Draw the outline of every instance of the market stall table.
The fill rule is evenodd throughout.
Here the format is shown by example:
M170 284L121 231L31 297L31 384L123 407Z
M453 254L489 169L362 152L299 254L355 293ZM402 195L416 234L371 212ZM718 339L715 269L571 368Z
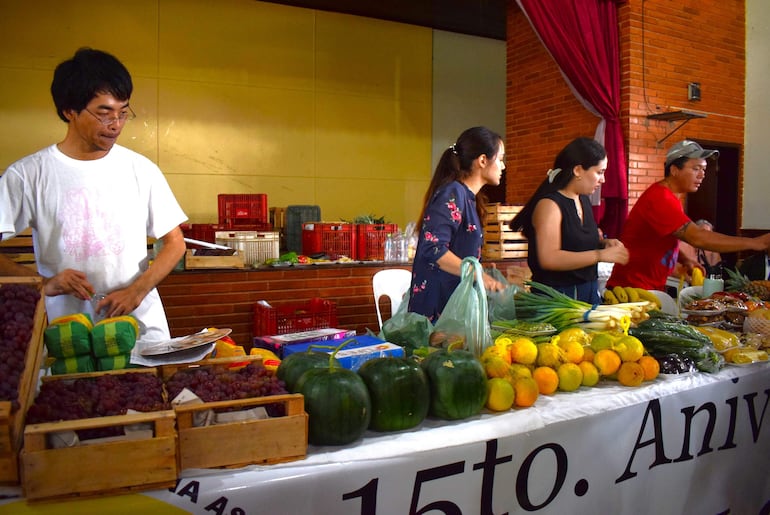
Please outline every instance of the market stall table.
M680 376L663 376L636 389L609 382L574 392L540 397L534 407L497 414L485 413L467 420L452 422L430 419L414 430L384 434L368 432L364 439L345 447L309 447L306 460L231 470L185 470L175 489L54 503L28 504L22 499L0 500L0 514L111 513L161 513L238 514L261 513L292 514L481 514L525 512L544 514L668 514L767 513L770 502L770 364L756 364L743 367L731 366L715 374L696 373Z

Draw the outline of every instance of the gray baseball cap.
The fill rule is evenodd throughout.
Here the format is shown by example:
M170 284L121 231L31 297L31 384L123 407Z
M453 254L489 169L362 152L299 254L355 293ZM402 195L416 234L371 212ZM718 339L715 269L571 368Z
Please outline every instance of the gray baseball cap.
M689 159L700 158L706 159L712 157L719 157L719 150L704 149L696 142L689 140L684 140L672 146L667 152L665 164L667 166L679 158L686 157Z

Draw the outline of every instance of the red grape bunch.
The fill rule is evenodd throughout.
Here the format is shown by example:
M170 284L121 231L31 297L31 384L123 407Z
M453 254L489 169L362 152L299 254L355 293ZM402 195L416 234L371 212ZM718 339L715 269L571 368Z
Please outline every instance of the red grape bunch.
M24 369L27 349L32 335L34 317L36 306L40 298L40 294L37 288L26 284L7 283L0 285L0 400L11 401L13 412L19 408L18 393L19 381Z

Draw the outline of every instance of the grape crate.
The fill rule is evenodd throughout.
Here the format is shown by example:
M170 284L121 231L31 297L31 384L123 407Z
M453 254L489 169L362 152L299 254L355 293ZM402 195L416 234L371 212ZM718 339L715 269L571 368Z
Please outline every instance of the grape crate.
M162 374L166 380L167 389L171 397L181 387L199 381L194 378L186 379L180 376L205 373L209 377L228 373L231 377L243 376L248 390L259 391L261 396L227 400L221 400L175 406L178 435L178 449L180 470L191 468L227 468L240 467L252 464L269 464L297 460L306 457L307 448L308 416L304 409L304 397L299 394L288 394L272 372L268 373L261 365L261 356L216 358L191 364L171 365L164 366ZM271 417L263 419L243 419L202 426L195 425L196 416L208 410L219 412L245 411L264 406ZM247 365L240 371L228 371L231 365ZM216 381L211 381L207 389L220 389ZM199 391L197 396L210 398L210 392ZM237 379L229 379L226 384L232 384Z
M40 277L1 277L0 282L0 358L0 431L0 485L16 485L19 481L18 455L22 445L26 412L33 399L43 357L43 334L46 322L46 315L44 301L40 292L42 283Z
M523 206L517 205L490 204L484 222L484 244L482 250L482 259L493 259L526 258L528 251L528 242L521 232L512 231L509 227L509 223Z

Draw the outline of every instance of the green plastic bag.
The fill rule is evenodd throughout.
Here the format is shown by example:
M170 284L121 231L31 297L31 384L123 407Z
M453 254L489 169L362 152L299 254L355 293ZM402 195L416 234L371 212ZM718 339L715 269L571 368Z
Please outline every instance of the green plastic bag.
M516 319L516 311L514 298L519 289L515 284L511 284L496 267L488 267L483 270L493 278L506 286L504 290L495 292L491 291L487 292L488 308L489 319L490 323L500 320L505 320L507 321Z
M433 330L433 326L429 319L421 314L407 311L409 302L410 291L407 291L404 298L397 311L393 316L384 322L379 337L391 343L404 347L406 356L411 356L416 349L428 347L430 334Z
M488 305L485 287L483 281L483 270L477 258L473 257L467 257L462 260L461 267L461 278L460 282L450 297L435 326L430 338L431 345L439 345L446 347L458 345L480 357L484 350L492 344L488 312Z

